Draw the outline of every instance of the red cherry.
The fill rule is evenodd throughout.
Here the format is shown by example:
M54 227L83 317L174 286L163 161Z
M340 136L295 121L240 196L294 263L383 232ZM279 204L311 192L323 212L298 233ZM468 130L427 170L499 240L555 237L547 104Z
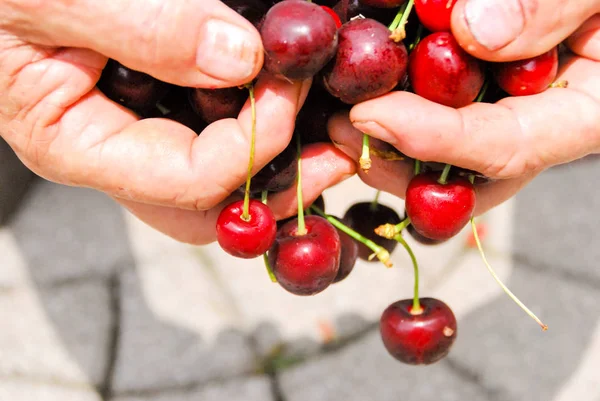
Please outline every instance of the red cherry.
M456 337L457 327L456 319L452 311L446 304L439 300L431 298L423 298L419 300L423 312L412 314L413 304L412 299L398 301L389 306L383 313L380 320L380 333L385 347L392 357L404 363L414 365L425 365L435 363L447 355Z
M418 17L423 26L432 32L451 32L451 17L452 11L457 0L415 0L414 6Z
M427 99L440 104L456 108L463 107L473 102L482 88L484 81L484 75L481 62L464 51L450 32L437 32L427 36L417 45L409 57L408 72L411 84L415 93Z
M359 255L359 246L357 241L341 230L337 229L340 239L341 247L340 264L338 272L333 282L336 283L341 281L348 277L354 268ZM336 219L347 225L347 222L341 219L337 218Z
M422 173L411 179L406 192L405 206L407 215L411 218L411 224L418 233L433 240L445 240L457 235L469 221L474 210L476 198L474 187L468 180L460 177L448 179L446 185L438 182L439 174L431 173Z
M556 78L558 71L558 48L556 47L551 50L541 55L532 58L510 62L500 63L494 65L494 76L497 83L504 91L513 96L522 96L538 94L544 91Z
M325 219L319 216L310 215L305 217L305 225L307 233L303 235L298 235L298 218L290 221L282 226L279 230L274 244L268 252L269 263L278 282L285 290L297 295L314 295L326 289L335 279L339 269L341 252L341 245L339 235L335 227Z
M256 257L265 253L272 245L275 239L277 230L275 218L270 208L266 205L259 201L251 199L249 203L249 212L250 218L247 222L242 218L243 210L243 200L234 202L224 208L217 219L216 228L217 240L222 249L234 256L247 259Z

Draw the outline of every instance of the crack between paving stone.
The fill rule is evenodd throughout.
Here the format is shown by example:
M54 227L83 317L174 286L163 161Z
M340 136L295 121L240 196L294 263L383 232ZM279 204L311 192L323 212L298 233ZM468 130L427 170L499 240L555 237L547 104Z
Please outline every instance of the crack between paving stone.
M447 357L440 363L443 363L454 373L460 378L466 382L470 383L477 387L486 397L487 401L499 401L507 398L503 396L503 391L499 389L489 387L483 384L481 376L477 373L469 369L451 357Z
M150 398L171 395L174 393L183 394L188 394L209 386L218 386L242 379L250 379L256 377L260 377L264 376L263 374L249 373L243 373L223 378L217 378L205 381L192 381L182 384L157 388L133 390L128 390L117 392L110 394L110 398L104 400L107 401L120 397L135 397Z
M520 253L515 253L513 256L513 261L521 264L519 266L529 271L548 274L560 279L575 283L594 290L600 290L600 278L596 277L592 275L579 272L574 272L566 268L542 265L541 263L537 263L530 258L530 257Z
M106 353L108 355L104 374L102 384L98 391L102 399L106 401L112 398L113 388L113 383L120 339L120 327L122 310L121 309L121 281L119 273L115 273L108 279L109 294L109 309L111 313L111 321L109 331L109 338Z

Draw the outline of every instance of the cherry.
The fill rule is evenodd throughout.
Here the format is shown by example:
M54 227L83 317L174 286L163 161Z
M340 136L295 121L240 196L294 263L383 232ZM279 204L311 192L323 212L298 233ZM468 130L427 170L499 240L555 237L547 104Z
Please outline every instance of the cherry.
M383 238L376 234L374 230L378 227L385 224L399 224L402 220L396 211L387 206L377 202L360 202L352 205L344 214L343 220L347 225L367 238L375 242L384 248L391 254L399 243L396 240ZM369 258L374 252L362 243L358 245L359 247L359 253L358 258L369 262ZM370 261L376 261L375 258Z
M263 254L271 247L275 240L277 230L275 218L271 210L268 206L257 200L250 199L249 202L249 218L245 220L242 216L244 207L244 200L237 201L225 207L221 212L217 220L216 227L217 240L219 244L225 251L234 256L247 259L254 258Z
M332 8L325 6L321 6L321 8L329 14L334 20L338 29L342 26L342 22L339 16Z
M420 298L421 310L414 311L412 299L398 301L390 305L383 313L380 320L380 332L383 343L388 352L396 359L404 363L414 365L428 365L438 361L447 355L456 338L457 326L456 319L451 309L442 301L432 298Z
M457 108L465 106L473 102L482 88L484 81L484 74L481 62L470 55L463 50L450 32L438 32L429 35L420 41L411 54L408 66L408 72L411 84L415 93L429 100L444 105Z
M169 112L162 117L167 118L184 125L192 130L197 134L199 134L208 126L194 111L190 106L186 106Z
M264 191L275 192L279 192L289 188L294 184L297 176L297 148L292 140L287 147L258 172L252 177L252 193L259 193ZM244 192L244 186L242 186L240 191Z
M390 30L384 25L372 19L361 18L345 23L339 31L339 44L337 53L333 61L323 71L323 83L326 89L334 96L349 104L354 104L380 96L391 91L401 82L407 72L407 50L404 44L395 42L390 39Z
M411 221L411 224L418 233L433 240L446 240L458 234L471 218L475 205L476 197L474 187L467 179L459 177L452 177L446 181L441 179L439 174L431 173L422 173L412 178L407 188L405 203L406 212Z
M498 63L493 65L494 75L495 79L498 84L504 91L513 96L522 96L538 94L544 91L556 78L558 70L558 47L554 48L536 57L510 62Z
M191 88L189 92L189 101L195 111L205 122L209 124L222 119L229 118L233 118L237 117L248 98L247 91L236 87L230 87L232 88L212 89Z
M422 235L417 231L416 230L412 224L411 224L406 227L406 228L409 234L414 240L423 245L437 245L442 243L446 241L444 240L434 240L426 237Z
M325 209L325 203L323 195L322 194L317 197L317 198L309 207L315 206L324 211ZM277 226L279 230L284 224L285 224L290 221L298 218L298 214L290 217L280 220L277 221Z
M339 229L337 229L341 244L341 249L340 264L338 272L333 282L336 283L341 281L348 277L354 268L358 257L359 247L357 242L351 236ZM338 220L347 225L343 220L336 218Z
M457 0L415 0L415 9L418 17L423 26L432 32L439 32L443 31L447 32L451 32L451 17L452 11Z
M142 72L136 71L125 66L116 61L111 59L108 62L97 85L100 90L111 100L117 102L130 109L136 111L141 111L153 108L160 99L167 94L170 85Z
M287 0L273 6L267 13L261 25L260 31L266 55L264 66L265 70L277 76L291 80L301 80L313 77L329 62L334 55L337 47L338 39L336 22L329 13L319 6L304 0Z
M407 0L359 0L362 4L373 7L380 8L395 8L400 6L405 3L406 3Z
M287 291L297 295L314 295L326 289L336 278L340 266L341 244L339 234L333 225L323 218L315 215L304 216L306 233L299 233L299 220L295 219L285 224L278 230L275 242L268 252L268 259L277 282Z
M297 115L295 131L301 138L301 143L306 144L321 142L331 142L328 132L328 122L331 116L337 112L348 108L348 106L333 96L320 85L312 85L305 102L303 106Z

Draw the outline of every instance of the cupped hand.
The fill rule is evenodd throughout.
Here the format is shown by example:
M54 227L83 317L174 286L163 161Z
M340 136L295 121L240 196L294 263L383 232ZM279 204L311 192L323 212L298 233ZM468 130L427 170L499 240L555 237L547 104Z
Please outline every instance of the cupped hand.
M338 147L356 161L360 156L363 132L392 145L410 158L445 163L476 171L493 179L492 183L477 187L478 195L476 214L480 214L510 198L539 173L552 166L569 162L600 151L600 13L600 0L569 2L553 0L458 0L452 15L453 32L458 41L468 52L481 59L494 62L518 60L542 54L564 41L570 51L564 56L557 80L568 80L568 88L554 88L532 96L506 98L494 104L477 103L458 109L442 106L407 92L396 92L356 105L349 114L336 116L330 123L330 134ZM382 160L374 156L372 167L368 174L360 172L362 179L368 184L403 198L408 183L413 173L413 167L407 163Z
M147 223L180 241L198 244L214 241L215 221L222 207L232 199L231 193L245 181L248 164L251 127L251 110L248 102L237 119L218 120L198 135L182 125L165 119L140 119L134 114L106 98L95 86L108 59L112 58L133 69L145 72L161 80L180 86L214 88L241 85L255 79L262 67L263 50L259 34L250 23L217 0L180 0L158 1L132 0L101 2L89 0L5 0L0 7L0 132L22 161L39 176L61 184L93 188L110 195ZM290 83L261 76L256 86L257 135L254 173L258 171L286 147L292 136L295 118L311 83ZM318 145L305 149L305 203L311 202L326 188L354 172L354 164L337 149ZM293 206L284 194L270 204L278 218L293 213Z

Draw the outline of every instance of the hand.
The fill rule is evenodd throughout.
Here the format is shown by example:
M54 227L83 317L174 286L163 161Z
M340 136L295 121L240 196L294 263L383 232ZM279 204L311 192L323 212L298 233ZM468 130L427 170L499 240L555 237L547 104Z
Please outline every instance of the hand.
M247 103L237 119L221 120L211 125L198 136L182 125L163 119L140 120L131 112L108 100L95 86L108 59L112 58L132 68L173 84L191 87L228 87L244 84L256 77L262 67L263 51L259 34L251 24L217 0L173 0L158 2L131 0L100 2L89 0L3 0L0 7L0 133L26 165L40 176L58 183L97 189L113 197L144 221L180 241L200 244L213 241L215 222L222 207L231 200L230 193L246 181L251 127L251 111ZM255 173L286 147L292 135L295 116L302 104L310 83L287 83L264 76L257 84L257 133ZM322 190L354 172L354 165L338 150L324 146L306 148L307 159L304 165L306 203L314 200ZM294 213L287 194L281 194L270 204L278 217Z
M554 0L458 0L452 15L453 33L468 52L481 59L492 61L511 61L544 53L564 40L572 52L565 58L557 80L568 80L568 88L549 89L536 96L506 98L495 104L474 104L457 110L436 104L408 92L396 92L355 106L348 115L338 116L330 122L330 134L339 147L356 161L360 155L362 132L389 143L411 158L447 163L476 171L496 180L490 184L478 186L476 214L480 214L510 198L539 173L552 166L569 162L600 151L600 14L600 0L569 2ZM387 162L374 157L373 166L368 174L360 173L363 180L370 185L403 198L414 167L405 163Z

